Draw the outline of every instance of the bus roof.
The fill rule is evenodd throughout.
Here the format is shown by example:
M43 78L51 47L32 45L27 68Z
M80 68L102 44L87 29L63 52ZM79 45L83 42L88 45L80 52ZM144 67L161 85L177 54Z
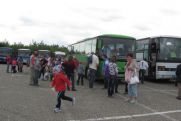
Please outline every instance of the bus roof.
M2 49L11 49L13 48L7 47L0 47Z
M73 44L70 45L72 45L85 41L96 38L103 37L109 37L116 38L129 39L136 39L133 37L124 35L110 34L102 34L104 35L95 36L97 37L88 38L84 39Z
M177 38L181 39L181 37L177 36L166 35L162 35L160 36L153 36L144 38L136 39L139 40L147 39L160 38L164 38L162 37L169 38Z
M47 51L48 52L50 50L37 50L40 51Z
M20 50L27 50L32 51L29 49L17 49Z

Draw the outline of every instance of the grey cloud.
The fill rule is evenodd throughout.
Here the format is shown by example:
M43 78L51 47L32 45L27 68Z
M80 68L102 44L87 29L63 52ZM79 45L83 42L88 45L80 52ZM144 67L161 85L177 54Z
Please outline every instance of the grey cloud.
M28 26L33 26L37 24L35 21L30 18L23 16L18 19L22 22L23 25Z

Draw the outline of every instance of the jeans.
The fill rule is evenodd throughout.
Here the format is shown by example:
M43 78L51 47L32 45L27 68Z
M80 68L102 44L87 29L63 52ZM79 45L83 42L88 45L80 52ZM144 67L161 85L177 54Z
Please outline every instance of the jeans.
M145 71L144 69L140 69L139 74L141 83L143 84L144 83L144 79Z
M34 71L34 85L38 85L38 83L39 75L40 71L36 69Z
M8 62L7 65L7 73L9 73L10 64Z
M116 92L118 92L118 79L115 77L114 90Z
M115 84L116 76L110 76L108 83L108 96L112 96L114 92L114 88Z
M68 80L69 79L72 83L72 89L75 89L75 82L74 77L74 73L67 73Z
M104 88L107 88L108 87L108 83L109 77L110 76L106 75L104 77Z
M79 86L79 82L81 78L81 85L85 84L82 82L84 82L83 77L84 79L84 75L82 74L78 74L78 78L77 83Z
M57 103L56 108L59 108L60 110L61 106L61 99L69 101L73 101L73 99L69 97L65 96L65 91L60 91L57 96Z
M128 84L128 95L131 97L137 97L137 84Z
M89 68L89 78L88 76L89 82L89 88L93 88L93 84L96 78L96 73L97 71L93 69Z

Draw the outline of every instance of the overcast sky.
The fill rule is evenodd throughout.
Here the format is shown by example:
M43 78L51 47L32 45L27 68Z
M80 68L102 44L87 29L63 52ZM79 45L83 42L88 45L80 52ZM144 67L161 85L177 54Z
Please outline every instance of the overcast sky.
M29 44L33 40L41 41L42 40L49 44L54 44L67 45L86 38L96 36L102 34L118 34L129 35L134 37L139 38L150 36L161 35L172 35L181 36L181 4L180 0L0 0L0 41L6 39L11 43L17 42L21 42L25 44Z

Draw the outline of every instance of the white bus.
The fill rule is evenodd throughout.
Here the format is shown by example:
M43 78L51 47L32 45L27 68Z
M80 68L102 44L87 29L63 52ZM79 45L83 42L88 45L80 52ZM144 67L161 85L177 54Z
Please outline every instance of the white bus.
M149 67L148 71L146 75L147 76L154 79L171 79L175 78L175 73L177 65L181 63L181 37L165 36L159 36L157 37L151 37L140 39L136 41L136 58L138 61L144 59L145 59L148 61Z
M21 57L23 58L23 63L25 64L29 64L31 51L30 49L18 49L18 58Z
M48 59L50 55L50 51L48 50L38 50L38 57L41 58L46 57L44 58Z

